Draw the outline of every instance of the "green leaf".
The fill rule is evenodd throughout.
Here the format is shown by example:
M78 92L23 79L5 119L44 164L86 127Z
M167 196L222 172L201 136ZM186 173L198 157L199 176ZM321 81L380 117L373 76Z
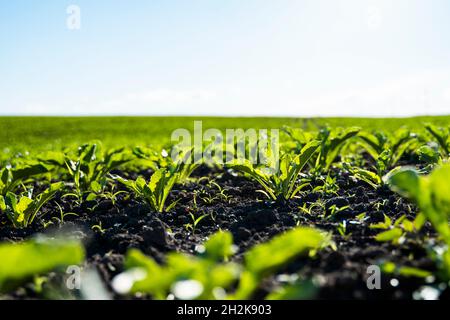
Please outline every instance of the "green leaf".
M362 143L361 143L366 150L371 156L373 159L377 159L378 155L382 152L384 145L384 141L379 139L379 136L376 135L371 133L363 132L359 132L358 137L358 138L362 140Z
M56 165L60 167L64 167L66 158L65 159L65 154L62 152L49 151L42 154L41 154L37 157L38 159L39 160L49 164Z
M81 147L80 150L80 157L81 161L83 164L87 164L97 159L97 148L101 148L99 147L101 146L96 143L89 143L91 144L86 144Z
M410 232L410 233L415 231L416 230L415 227L414 223L407 219L405 219L402 223L402 227L406 232Z
M219 231L210 237L210 239L204 244L205 248L205 255L209 258L215 261L220 261L228 259L233 253L233 238L230 232Z
M86 197L86 201L93 201L97 198L97 194L93 193L89 193Z
M235 281L239 271L236 265L231 263L218 263L206 257L196 257L174 252L168 254L166 258L166 264L160 266L151 258L144 255L136 249L132 249L127 252L125 267L128 270L114 279L113 286L116 290L120 288L121 279L128 278L126 282L131 283L131 287L125 288L133 292L143 292L151 294L154 299L165 299L170 291L181 281L193 281L201 285L202 291L199 295L191 298L210 299L214 298L213 291L217 288L227 288Z
M413 267L407 266L399 266L392 262L386 262L381 265L381 268L384 273L398 275L396 276L410 277L425 278L433 274L429 271Z
M120 183L133 190L134 188L135 190L135 181L129 180L121 177L117 175L110 175L111 178L118 181ZM145 184L145 179L144 181L144 186Z
M428 145L426 145L417 149L416 153L418 154L420 160L429 163L433 164L438 163L439 159L440 159L440 155L437 149L432 147Z
M9 169L5 168L3 168L0 172L1 172L1 176L0 180L2 187L2 189L10 183L11 177L11 173Z
M380 185L382 181L380 177L379 177L377 173L357 167L351 167L353 168L349 168L350 172L354 175L355 178L363 181L367 183L375 189Z
M395 149L396 150L392 152L391 162L390 165L392 166L396 164L407 150L413 146L415 142L415 139L412 135L412 137L407 140L406 140Z
M384 222L381 222L374 224L369 225L370 229L385 229L383 230L389 229L392 225L392 219L385 214L384 215Z
M58 267L77 264L81 263L84 259L84 250L81 244L75 241L64 241L59 239L57 240L34 240L28 241L18 244L0 244L0 290L9 289L22 283L33 276L46 273L51 271Z
M164 212L164 206L168 196L175 183L178 179L180 174L179 167L178 167L173 170L168 170L164 168L156 170L151 177L148 185L143 177L139 177L134 181L130 181L117 176L110 175L136 193L136 195L146 202L152 209L158 212ZM175 200L168 208L172 208L176 204Z
M450 214L450 166L443 166L433 171L429 176L429 182L428 186L431 192L431 196L433 201L433 206L442 213L446 214Z
M157 189L159 182L163 179L164 179L166 171L165 169L160 169L153 173L153 174L150 179L150 181L148 185L151 191L153 192Z
M386 149L378 156L377 161L377 170L378 170L380 175L382 175L388 168L391 158L391 151L388 149Z
M395 242L403 235L403 231L399 228L393 228L393 229L379 233L375 238L377 241L382 242L386 242L391 241Z
M413 222L414 228L414 229L418 231L419 230L422 228L426 221L426 216L422 213L418 213L416 217Z
M14 194L8 191L6 198L6 205L8 213L8 218L11 220L15 227L21 228L22 227L26 227L33 222L35 217L43 205L49 201L54 197L57 192L63 188L64 184L63 182L58 182L50 185L50 187L40 194L34 199L29 198L25 196L21 197L18 202L18 197Z
M0 195L0 211L4 212L6 209L7 208L4 196Z
M312 281L301 281L291 285L287 285L283 287L268 294L265 299L268 300L304 300L313 299L317 293L318 289L313 283Z
M247 160L241 161L243 160L236 160L236 159L226 164L228 167L235 170L252 175L254 174L253 165Z
M420 178L416 170L408 168L403 168L398 170L390 172L383 178L386 182L395 192L399 193L404 196L410 198L417 200L420 195Z
M16 206L15 210L19 213L23 214L30 206L33 202L33 200L25 196L22 196L19 201L16 205Z
M425 124L425 129L436 139L440 146L443 150L445 156L449 156L448 140L449 132L445 130L434 125L430 124Z
M427 277L432 275L433 274L429 271L413 267L405 266L401 267L400 266L398 273L403 276L408 277L427 278Z
M351 127L346 129L335 137L331 139L329 145L326 149L327 149L327 152L325 160L325 169L329 169L331 165L343 147L345 142L349 140L351 138L355 136L360 132L361 128L357 127Z
M302 148L299 155L294 159L294 163L298 165L299 167L298 171L300 171L306 164L321 144L321 142L317 140L308 143Z
M6 202L6 206L10 208L14 211L17 211L17 197L14 193L10 192L9 191L6 195L5 202Z
M45 173L49 171L48 167L42 164L36 164L34 165L30 165L18 168L11 170L14 180L20 180L28 178L34 175L41 174Z
M101 192L102 188L102 185L97 181L92 181L90 184L90 188L93 192L97 193Z
M144 178L142 177L138 177L133 185L139 190L143 190L144 188L147 184Z
M248 270L253 273L262 276L264 273L271 272L286 264L292 259L300 255L308 253L312 249L320 249L325 240L325 236L317 230L304 227L299 227L289 231L284 234L277 236L268 242L263 244L257 245L246 252L245 257L245 264Z

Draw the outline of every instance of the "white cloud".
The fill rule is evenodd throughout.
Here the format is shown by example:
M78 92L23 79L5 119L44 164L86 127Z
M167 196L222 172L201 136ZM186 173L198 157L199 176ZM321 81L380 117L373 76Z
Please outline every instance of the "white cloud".
M165 88L157 88L148 90L123 94L112 98L97 102L94 112L100 114L104 113L115 114L151 114L159 115L183 113L189 113L189 109L198 106L205 108L208 103L213 100L215 96L215 92L200 89L198 90L180 90Z
M103 98L95 97L77 98L45 103L41 101L15 109L15 113L51 115L57 114L66 115L80 114L85 115L196 115L255 116L259 115L272 116L408 116L430 114L450 114L450 71L432 71L391 79L373 86L349 87L338 90L304 93L294 83L289 86L275 85L269 89L236 87L217 89L191 89L159 88L127 93L119 93Z
M372 116L401 116L450 113L450 107L449 102L450 92L443 90L443 88L450 86L450 77L449 73L442 71L437 72L430 71L424 73L402 77L384 82L372 87L358 88L350 88L346 90L329 92L325 93L319 97L311 97L303 101L303 105L307 106L315 111L312 115Z

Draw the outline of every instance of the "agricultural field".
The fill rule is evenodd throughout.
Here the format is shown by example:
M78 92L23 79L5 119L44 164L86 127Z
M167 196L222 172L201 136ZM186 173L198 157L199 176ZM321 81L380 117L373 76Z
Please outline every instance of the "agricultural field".
M61 117L0 117L0 299L218 299L448 299L450 275L450 167L447 163L450 150L450 116L400 119L328 118L306 119L282 118ZM176 129L192 130L194 120L202 120L204 129L213 128L224 131L230 128L279 129L279 165L275 171L268 165L242 161L225 162L215 156L214 161L175 161L170 155L175 148L170 135ZM182 150L183 159L196 151ZM204 142L202 151L208 150L208 144ZM254 147L249 142L247 153Z

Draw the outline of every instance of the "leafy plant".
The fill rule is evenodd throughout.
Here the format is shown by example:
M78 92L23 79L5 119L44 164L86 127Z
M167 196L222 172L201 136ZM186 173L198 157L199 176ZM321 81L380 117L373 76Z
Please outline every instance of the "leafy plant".
M339 190L339 187L336 181L336 177L331 177L329 174L324 178L317 179L322 181L322 185L317 186L312 190L315 192L322 192L328 195L332 194L337 195L337 191Z
M257 245L246 252L244 256L244 270L241 275L238 287L232 297L235 299L247 299L251 297L254 292L265 278L275 273L282 267L297 257L306 254L311 254L330 245L331 244L329 236L315 229L303 227L298 227L272 239L269 242Z
M191 218L191 223L184 224L186 229L191 231L193 235L194 234L195 234L198 224L205 218L209 216L209 214L203 214L197 217L195 217L193 213L189 213L189 217Z
M158 212L162 212L171 210L175 206L177 202L174 202L165 208L166 200L175 183L180 182L180 176L186 177L185 165L182 161L175 166L168 168L163 168L159 169L152 174L148 183L142 177L138 177L135 181L128 180L118 176L111 176L134 192L139 197L143 199L150 207L152 209Z
M135 249L129 250L126 256L125 265L126 272L119 275L113 281L113 287L121 294L141 292L151 294L154 299L167 299L170 294L179 299L213 299L218 298L216 292L221 288L227 288L236 280L239 273L238 265L228 262L223 262L233 253L232 238L230 232L219 232L211 237L205 244L200 255L194 256L173 252L167 255L166 264L161 266L149 257L144 256L141 252Z
M320 145L320 141L312 141L304 146L298 155L294 156L290 154L285 154L280 161L279 170L275 172L267 167L254 165L249 161L241 161L228 164L228 167L246 174L259 183L263 188L262 192L270 199L278 201L285 201L295 197L304 185L295 186L300 172L304 167Z
M171 167L178 167L179 172L178 174L177 183L182 184L186 183L193 172L196 169L200 166L200 161L195 161L194 148L189 148L184 150L179 150L177 156L173 155L173 158L170 164ZM172 151L173 153L173 148Z
M102 226L102 222L100 221L99 223L92 226L91 229L92 230L97 231L102 234L104 234L107 230Z
M177 179L177 175L165 169L159 169L152 175L148 184L143 177L138 177L135 181L129 180L119 177L114 177L118 181L134 192L137 196L141 198L154 210L158 212L164 212L165 208L164 208L166 200Z
M413 221L407 219L406 215L403 215L394 222L391 218L384 214L384 222L382 222L370 225L370 228L373 229L384 230L376 236L375 240L382 242L387 242L389 241L397 244L407 235L419 231L422 227L424 222L423 215L419 214Z
M284 125L281 130L289 137L283 144L283 148L288 151L293 151L297 153L309 142L314 141L316 137L315 133L291 127Z
M159 168L169 166L171 159L168 152L164 149L160 152L158 152L152 148L145 147L139 146L137 146L132 149L132 154L142 161L140 162L149 167L155 170Z
M79 147L77 151L77 156L76 160L72 160L66 155L65 163L67 170L72 179L74 185L75 191L74 195L79 199L81 199L85 193L89 193L87 200L90 200L95 198L97 194L102 192L107 182L107 174L112 170L132 160L127 153L124 152L124 148L112 149L105 152L102 151L102 146L100 142L92 142Z
M339 234L346 240L347 240L351 237L352 233L348 233L347 226L347 222L348 221L344 220L342 222L338 224L337 228L336 228Z
M324 218L326 215L327 219L331 219L336 217L337 216L342 212L350 207L349 205L345 205L341 207L338 207L335 203L328 208L328 216L326 211L324 214Z
M203 189L194 191L194 207L197 208L197 197L204 203L210 205L217 201L221 200L229 203L231 199L231 196L227 194L227 189L221 186L214 181L207 179L206 178L207 182L206 186L211 190ZM198 183L199 182L205 179L199 179Z
M14 193L8 192L5 197L0 196L0 207L1 211L6 213L7 216L16 228L24 228L29 226L33 222L43 205L52 199L56 194L59 191L63 188L64 184L63 182L59 182L50 185L48 189L41 193L33 199L31 196L18 196Z
M318 290L317 286L315 285L313 281L309 280L301 281L298 280L294 283L282 286L279 288L274 289L274 291L267 295L265 299L268 300L306 300L310 299L315 296Z
M73 212L64 212L63 208L61 206L57 201L56 204L58 207L59 213L59 217L52 217L52 219L57 221L59 224L63 224L65 220L65 217L70 216L77 216L79 215Z
M307 144L314 140L320 141L320 149L315 159L314 157L315 165L315 170L319 172L328 170L348 141L350 139L358 134L361 128L356 127L352 127L345 129L341 129L331 130L330 127L326 126L321 129L316 136L315 136L310 133L299 130L295 130L284 125L283 130L296 144L295 150L299 151Z
M25 180L33 176L49 172L50 168L46 165L39 163L34 164L29 164L14 168L7 166L0 170L0 195L4 196L9 192L14 192L17 187Z
M437 144L433 142L434 143L429 143L420 147L416 150L416 154L419 156L419 160L425 162L428 166L429 167L425 169L432 169L435 165L444 163L440 153L439 148Z
M354 137L360 132L361 128L357 127L352 127L341 130L337 129L333 131L328 127L323 127L319 132L317 139L321 141L321 145L320 152L317 159L316 164L316 169L328 171L332 164L335 160L350 138Z
M47 273L59 267L78 264L84 260L84 250L81 244L77 241L70 241L59 239L54 240L39 238L40 239L31 240L17 244L5 243L0 244L0 291L4 292L13 289L27 280L34 276Z
M393 190L415 201L419 207L421 212L432 224L439 233L445 242L450 244L450 228L448 224L448 218L450 214L450 166L446 165L438 168L429 175L422 176L414 169L408 168L404 168L386 177L387 182Z
M435 169L431 174L421 176L415 169L405 168L386 177L387 181L393 190L408 198L412 199L419 206L421 214L430 222L439 234L442 240L450 247L450 227L448 221L450 214L450 165L445 165ZM450 254L448 248L443 255L445 268L450 278Z
M442 157L447 158L449 158L448 157L450 153L450 147L449 138L450 134L449 129L445 128L441 128L436 126L429 123L425 124L425 128L430 134L437 142L439 145L441 152Z
M359 167L351 166L345 163L344 162L344 167L357 179L365 182L371 186L375 189L385 184L383 178L389 168L389 165L391 157L391 150L384 150L378 157L374 166L373 171L364 169ZM398 169L393 168L395 169L390 170L394 172Z
M146 160L152 169L157 170L161 168L169 168L178 167L179 169L176 183L182 184L186 183L194 170L199 167L200 163L195 161L193 154L193 148L177 148L173 146L170 152L170 158L168 153L164 148L162 152L158 153L151 149L140 147L135 147L132 152L140 159Z
M424 278L431 276L433 274L429 271L409 266L399 266L392 262L386 262L381 265L381 267L382 271L387 274L391 274L395 276L411 277Z
M417 135L406 128L400 128L390 135L379 131L373 133L363 132L358 133L358 137L365 150L370 154L373 159L379 161L380 157L384 157L385 166L388 168L396 165L405 152L416 142Z
M319 201L309 204L305 203L300 207L297 208L301 211L299 212L305 213L309 215L312 215L314 211L314 209L322 211L325 210L325 204L322 202L324 201Z
M113 286L115 290L123 294L141 292L150 294L157 299L165 299L172 296L177 299L250 299L262 280L274 273L294 258L320 249L328 244L328 237L316 230L308 228L297 228L276 237L267 243L258 245L249 250L245 255L243 264L239 265L229 261L235 250L231 233L221 231L213 235L204 245L197 256L191 256L180 253L169 253L165 265L159 265L152 259L143 255L139 250L132 249L127 253L125 264L126 271L116 277L113 281ZM289 286L278 292L280 294L287 291L294 295L293 287ZM268 295L268 298L274 299L282 295ZM233 285L238 282L237 289L233 293Z
M125 194L128 192L123 190L115 191L115 186L113 185L110 190L106 190L99 196L102 198L110 200L113 205L115 205L119 194Z

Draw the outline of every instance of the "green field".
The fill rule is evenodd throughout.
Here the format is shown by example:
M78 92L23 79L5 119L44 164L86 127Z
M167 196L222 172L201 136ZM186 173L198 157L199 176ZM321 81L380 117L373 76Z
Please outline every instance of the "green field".
M89 295L69 289L64 267L83 266L80 270L101 270L94 284L104 299L248 299L261 299L262 294L268 299L422 299L422 288L439 288L434 299L446 299L450 293L450 204L450 116L393 119L345 118L210 118L166 117L4 117L0 119L0 211L0 299L90 299ZM264 138L257 141L248 136L248 148L237 150L242 141L225 141L227 149L214 149L211 142L184 149L169 144L174 129L193 130L195 120L203 120L203 129L216 128L227 135L226 129L269 129L291 126L282 131L278 144L265 145ZM393 278L403 285L372 290L367 281L369 267L376 265L387 283ZM181 158L174 158L172 151L184 151ZM141 269L143 278L131 275ZM128 277L125 288L120 282ZM313 281L320 276L324 281Z
M313 130L325 124L335 127L359 126L366 130L378 129L387 130L394 130L402 126L407 126L414 130L420 130L425 122L432 122L441 126L448 126L450 122L450 116L441 116L437 117L389 118L313 118L309 119L297 118L236 118L192 117L0 117L0 149L5 153L16 151L36 151L56 149L66 146L76 145L95 139L99 139L107 146L160 145L170 141L170 133L177 128L184 128L192 130L194 120L203 120L203 128L217 128L222 130L226 128L279 128L285 125Z

